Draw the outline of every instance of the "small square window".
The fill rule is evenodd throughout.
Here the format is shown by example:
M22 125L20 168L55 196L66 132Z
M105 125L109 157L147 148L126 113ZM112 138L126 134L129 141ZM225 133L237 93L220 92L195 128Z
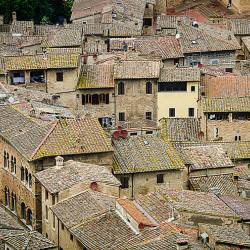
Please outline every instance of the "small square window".
M119 121L125 121L125 112L120 112L119 115Z
M70 234L70 240L73 241L73 236L74 235Z
M191 92L195 92L195 86L191 86Z
M58 82L62 82L64 78L63 73L62 71L58 71L60 72L56 72L56 81Z
M152 112L146 112L146 120L152 120Z
M164 175L162 174L157 174L157 183L164 183Z
M169 108L169 117L175 117L175 108Z
M129 177L122 177L120 178L121 184L121 188L124 189L129 187Z
M189 108L188 111L189 117L194 117L194 108Z

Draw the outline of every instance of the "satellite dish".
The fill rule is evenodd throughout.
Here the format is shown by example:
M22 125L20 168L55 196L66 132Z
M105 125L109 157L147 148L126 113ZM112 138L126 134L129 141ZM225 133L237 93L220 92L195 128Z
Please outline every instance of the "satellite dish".
M176 39L180 39L180 34L178 32L176 35Z
M9 97L8 99L9 103L14 103L15 101L14 97Z

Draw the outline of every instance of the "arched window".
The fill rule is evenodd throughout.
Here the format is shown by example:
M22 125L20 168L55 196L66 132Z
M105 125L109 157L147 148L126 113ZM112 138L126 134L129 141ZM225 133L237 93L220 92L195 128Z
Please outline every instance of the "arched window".
M12 192L11 196L11 200L12 206L11 207L12 211L16 211L16 194Z
M14 156L13 160L13 164L14 168L13 171L14 169L13 173L16 174L16 158Z
M13 174L14 170L14 159L12 155L11 157L11 171Z
M33 175L29 174L29 188L33 187L32 186L32 176Z
M27 211L27 224L32 226L32 212L29 208Z
M151 82L147 82L146 85L146 94L152 94L152 83Z
M28 171L26 167L25 172L25 180L28 185Z
M124 95L125 93L124 83L123 82L119 82L118 85L118 95Z
M9 153L7 153L7 160L6 158L7 164L7 168L9 168Z
M21 168L21 181L24 181L25 175L25 171L23 165Z
M8 152L4 151L4 168L7 168L7 153Z
M22 201L21 206L21 219L27 220L26 219L26 207L24 203Z
M5 206L9 206L10 204L10 196L8 187L5 187Z

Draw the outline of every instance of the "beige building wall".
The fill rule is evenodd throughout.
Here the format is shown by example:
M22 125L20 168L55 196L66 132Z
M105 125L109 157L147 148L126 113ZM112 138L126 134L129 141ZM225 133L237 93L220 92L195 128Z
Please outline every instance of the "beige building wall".
M169 118L169 108L175 108L175 118L188 118L188 109L190 108L194 108L194 117L197 117L198 103L199 83L197 82L191 82L187 83L187 91L180 92L176 91L170 92L158 92L158 119L164 118ZM195 91L191 93L191 86L195 86Z
M129 198L136 197L141 194L146 194L150 192L154 192L156 190L162 187L172 189L177 189L181 190L182 188L182 172L179 170L170 170L168 171L156 171L144 173L140 173L125 175L123 176L129 176L129 187L130 188L120 189L120 197L124 197L125 196ZM160 184L157 183L157 174L164 174L164 183ZM116 176L119 180L122 175L121 174Z

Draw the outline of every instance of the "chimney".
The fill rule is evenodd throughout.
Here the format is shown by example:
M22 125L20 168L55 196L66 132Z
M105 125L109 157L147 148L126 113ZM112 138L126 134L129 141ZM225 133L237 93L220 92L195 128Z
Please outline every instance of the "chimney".
M184 250L189 249L189 245L187 241L180 241L178 242L177 240L177 250Z
M0 25L3 25L4 23L4 16L2 15L0 15Z
M12 22L16 22L17 20L16 12L14 12L16 11L12 12Z
M64 158L60 156L56 156L58 157L55 157L56 163L56 167L62 167L64 164Z

